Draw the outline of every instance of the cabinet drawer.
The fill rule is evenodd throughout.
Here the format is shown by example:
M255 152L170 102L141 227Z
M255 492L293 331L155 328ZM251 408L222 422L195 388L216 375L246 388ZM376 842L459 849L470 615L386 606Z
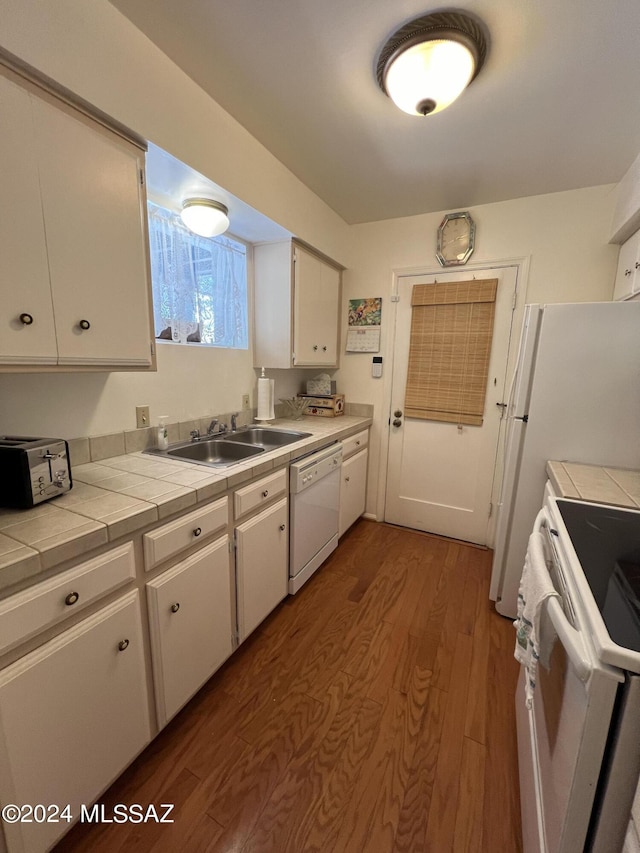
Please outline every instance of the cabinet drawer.
M225 497L199 510L190 513L143 536L145 567L148 571L181 551L194 544L202 541L226 527L228 520L228 501Z
M77 566L31 588L8 598L0 603L0 653L44 629L62 620L135 577L134 545L130 542Z
M368 445L369 430L368 429L342 440L343 452L343 459L367 447Z
M257 482L237 490L234 496L234 507L236 521L261 505L269 503L273 499L286 493L287 485L287 469L283 469L264 478Z

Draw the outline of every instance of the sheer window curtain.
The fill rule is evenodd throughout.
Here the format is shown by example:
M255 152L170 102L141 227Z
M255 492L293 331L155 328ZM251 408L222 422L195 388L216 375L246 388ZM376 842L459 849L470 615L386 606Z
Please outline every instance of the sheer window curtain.
M231 348L248 348L246 262L245 245L225 236L209 239L196 236L184 226L178 215L149 201L148 206L151 264L156 338L182 343L192 342Z

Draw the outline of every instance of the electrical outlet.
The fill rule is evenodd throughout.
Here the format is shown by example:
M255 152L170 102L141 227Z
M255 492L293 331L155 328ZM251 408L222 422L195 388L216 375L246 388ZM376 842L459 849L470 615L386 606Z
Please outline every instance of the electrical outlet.
M144 428L150 426L150 411L149 406L136 406L136 428Z
M250 396L249 394L246 394L242 395L242 409L245 410L249 410L250 408Z

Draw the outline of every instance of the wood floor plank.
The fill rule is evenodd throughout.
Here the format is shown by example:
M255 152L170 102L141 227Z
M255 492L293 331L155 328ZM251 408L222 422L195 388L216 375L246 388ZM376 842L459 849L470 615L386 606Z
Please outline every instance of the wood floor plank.
M456 819L453 846L454 853L481 853L485 850L483 836L483 820L486 747L469 738L465 738L463 742L462 762L460 775L459 798Z
M419 737L422 730L422 723L426 705L426 699L431 685L432 677L430 672L415 667L410 688L401 707L402 715L393 747L390 752L386 770L374 808L365 843L363 849L372 853L391 853L394 847L396 833L399 825L404 798Z
M483 835L486 849L521 851L519 788L517 746L515 724L515 691L505 689L494 679L489 681L489 699L491 711L487 721L487 747L485 769L485 796L483 812ZM511 666L516 674L519 666L512 657Z
M469 686L469 678L472 656L472 638L460 632L457 636L453 666L453 671L448 693L432 798L430 806L426 840L426 848L445 853L452 849L459 797L459 777L462 760L465 720Z
M394 853L423 853L427 850L426 839L430 808L441 742L447 699L447 693L432 687L426 696L422 727L417 743L410 775L406 785L404 797L398 821L394 843ZM423 678L430 672L422 669Z
M469 556L472 549L458 546L446 557L449 561L446 566L448 575L450 579L447 608L442 623L442 628L433 666L433 685L438 688L447 691L451 679L458 633L464 633L464 624L460 625L460 610L466 585Z
M375 810L379 794L387 773L390 757L401 737L404 709L407 701L406 697L394 691L389 691L371 749L361 768L357 783L350 793L350 798L332 849L334 853L349 853L366 850L371 827L375 818Z
M293 837L293 850L308 853L334 853L337 839L346 818L346 813L364 764L370 754L379 727L382 714L382 706L365 698L358 703L357 714L350 715L350 722L339 758L317 802L310 812L305 821L298 826Z
M295 597L287 598L249 638L99 800L108 808L116 803L175 803L176 824L168 826L75 826L54 853L308 853L442 853L465 851L518 853L521 849L514 701L518 665L513 657L513 627L488 600L491 552L421 532L361 520L342 538L340 547Z
M321 723L312 735L311 740L306 740L293 756L272 792L260 814L259 821L242 849L244 853L263 853L267 850L282 851L290 849L290 840L295 831L296 826L304 824L306 816L313 807L342 750L342 741L350 731L344 723L351 720L350 702L344 700L349 694L351 679L345 673L339 673L326 694L326 712Z

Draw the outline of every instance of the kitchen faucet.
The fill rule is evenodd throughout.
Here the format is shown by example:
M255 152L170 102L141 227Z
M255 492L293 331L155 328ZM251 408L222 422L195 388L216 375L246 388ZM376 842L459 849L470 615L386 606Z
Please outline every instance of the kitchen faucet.
M231 432L235 432L237 429L237 419L238 413L232 413L231 416Z
M214 418L211 421L207 429L207 433L209 436L226 434L227 430L227 425L224 423L219 423L218 419ZM219 424L217 432L215 431L216 425Z

